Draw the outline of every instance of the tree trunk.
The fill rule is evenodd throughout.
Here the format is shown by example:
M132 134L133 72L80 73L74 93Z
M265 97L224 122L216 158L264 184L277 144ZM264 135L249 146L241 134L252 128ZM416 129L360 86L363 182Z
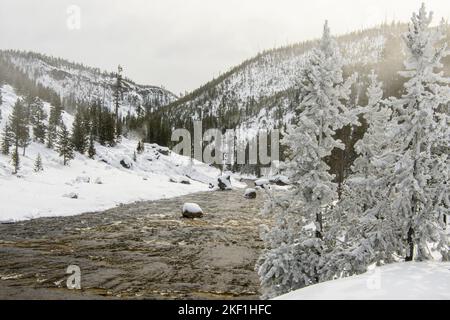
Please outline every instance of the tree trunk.
M413 239L414 231L412 227L410 227L408 231L407 237L408 249L407 249L408 251L406 256L405 261L413 261L414 255L414 243Z
M315 234L316 238L323 239L323 233L322 235L323 227L322 215L321 213L317 213L316 216L316 221L319 227L319 229L315 231Z

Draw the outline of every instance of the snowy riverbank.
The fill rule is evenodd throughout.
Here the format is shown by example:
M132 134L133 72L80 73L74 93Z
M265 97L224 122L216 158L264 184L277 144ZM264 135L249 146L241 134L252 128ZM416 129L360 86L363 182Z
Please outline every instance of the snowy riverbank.
M61 158L56 151L47 148L44 144L33 142L26 150L26 155L20 157L20 169L18 175L12 175L11 156L0 155L0 222L6 222L43 217L72 215L87 212L104 210L120 204L144 200L154 200L173 197L208 190L209 183L214 182L220 174L219 170L207 165L173 153L166 148L153 144L145 144L145 150L133 160L138 140L124 138L116 147L107 147L96 144L96 156L92 159L78 153L68 166L64 166ZM18 97L10 85L1 87L3 98L0 129L4 127L14 104ZM33 169L38 153L41 157L44 170L36 173ZM65 124L70 128L74 117L64 111L62 118ZM45 112L49 112L50 104L44 103Z
M450 299L450 263L446 263L432 261L428 262L419 262L397 263L375 268L365 274L321 283L316 285L297 290L277 298L274 300L313 300L317 299L332 300L434 300L446 300Z

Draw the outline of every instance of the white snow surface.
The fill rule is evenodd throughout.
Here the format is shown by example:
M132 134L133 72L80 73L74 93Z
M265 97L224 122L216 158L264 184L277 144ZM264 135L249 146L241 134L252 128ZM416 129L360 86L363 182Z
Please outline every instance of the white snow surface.
M145 151L137 156L136 163L132 160L137 144L137 140L123 138L121 143L112 148L96 144L97 155L92 159L78 153L68 166L63 166L62 160L55 151L47 148L42 144L33 142L26 150L26 157L20 156L21 168L17 176L13 175L10 157L0 154L0 222L11 222L42 217L63 216L105 210L120 204L144 200L154 200L178 196L201 191L207 191L209 183L216 181L220 171L207 165L173 153L166 156L158 152L161 147L154 144L145 144ZM2 115L0 130L2 130L17 98L12 87L5 85L1 89L3 94ZM44 172L35 173L33 169L37 154L41 154ZM63 113L63 120L70 129L74 118L69 113ZM129 170L121 166L121 159L133 166ZM79 199L71 199L68 194L77 194ZM188 179L190 184L175 183ZM50 105L45 103L46 112L49 112ZM177 178L174 183L170 181L173 177Z
M199 213L203 213L203 212L201 208L198 204L194 203L185 203L182 209L183 213L187 212L188 213L194 213L192 214Z
M450 299L450 263L446 263L434 261L427 262L404 262L387 265L380 267L376 267L364 274L325 282L294 291L276 298L274 300L317 300L321 299L326 300L446 300Z

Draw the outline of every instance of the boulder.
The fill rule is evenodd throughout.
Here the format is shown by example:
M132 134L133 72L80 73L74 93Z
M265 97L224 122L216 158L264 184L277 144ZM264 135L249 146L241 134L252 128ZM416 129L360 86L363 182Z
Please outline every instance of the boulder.
M183 205L182 212L182 216L185 218L189 218L191 219L196 218L200 218L203 216L203 212L199 205L194 203L186 203Z
M155 150L159 153L165 156L168 156L170 153L170 149L165 147L159 147Z
M231 190L231 176L229 175L224 175L218 178L218 187L223 191L227 190Z
M180 181L181 184L189 185L192 183L188 180L190 179L185 178L181 178Z
M259 179L255 181L255 186L263 188L266 188L264 187L270 184L270 181L267 179Z
M247 188L249 189L246 189L244 193L244 197L247 199L255 199L257 194L255 189L251 188Z
M122 159L120 162L121 166L125 168L126 169L130 169L132 166L131 161L130 163L128 159Z
M286 186L290 184L289 180L286 176L278 175L276 176L274 176L271 180L270 178L270 182L279 186Z

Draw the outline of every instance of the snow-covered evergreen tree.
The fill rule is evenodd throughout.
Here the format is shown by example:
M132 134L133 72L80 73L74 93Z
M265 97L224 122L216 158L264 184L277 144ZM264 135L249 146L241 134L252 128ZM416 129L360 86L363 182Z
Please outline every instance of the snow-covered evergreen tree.
M415 259L425 259L430 257L428 243L434 243L441 253L448 254L448 240L444 231L443 214L448 213L450 204L449 191L449 163L448 154L444 151L450 144L449 117L441 107L450 104L450 78L444 77L442 70L443 66L441 60L449 54L446 44L442 45L445 25L444 21L436 28L430 28L433 15L427 12L424 3L418 14L413 14L408 31L404 38L406 45L408 57L405 63L405 70L400 74L408 79L404 86L405 92L400 99L391 99L394 110L392 140L393 151L384 155L383 160L391 169L389 185L389 197L385 198L390 208L399 218L401 232L405 240L405 259L409 261ZM389 161L394 157L396 161Z
M33 136L34 140L41 143L45 143L46 130L47 128L44 122L47 117L46 111L45 113L43 102L39 98L35 98L33 102L32 102L30 106L31 110L31 123L33 130Z
M396 219L388 212L382 209L382 201L387 195L386 180L379 177L386 177L384 167L379 165L379 157L390 148L391 139L388 128L392 112L383 99L382 83L377 80L377 76L373 70L369 77L369 83L367 91L368 105L360 109L363 119L368 125L365 135L355 145L355 149L359 156L354 162L352 169L352 173L345 183L346 188L342 199L333 210L336 217L340 222L338 231L342 240L339 246L333 249L329 256L334 261L333 265L342 270L344 275L359 273L366 271L367 266L375 262L391 262L401 239L396 226Z
M35 161L34 168L35 173L36 172L39 172L44 170L42 162L42 159L40 154L39 152Z
M91 133L89 140L88 154L89 158L93 159L96 154L96 150L94 144L94 138L92 134Z
M17 148L15 148L12 153L11 159L11 163L13 166L13 174L17 174L20 168L20 158L19 153Z
M443 77L441 59L449 54L445 46L439 45L443 39L443 23L437 28L430 28L432 13L428 14L423 4L418 14L413 15L405 40L408 56L405 65L406 70L400 73L408 79L404 86L404 94L398 99L392 98L387 102L392 109L372 108L374 112L364 114L370 125L365 137L357 143L356 148L360 156L355 162L353 169L355 173L349 181L351 195L343 211L356 212L353 222L353 241L360 244L356 249L369 255L369 262L391 262L394 255L404 257L406 261L417 259L425 259L430 257L430 244L446 258L448 257L448 241L444 228L444 215L449 212L449 166L448 153L444 151L450 145L449 118L442 107L450 103L450 79Z
M60 125L62 122L62 108L58 105L52 105L50 109L50 113L49 118L47 134L47 147L49 148L53 148L57 139L58 133L58 129Z
M29 130L28 125L26 111L22 100L18 99L15 104L13 108L12 112L9 117L9 124L11 140L12 144L15 148L18 154L19 147L23 148L23 155L25 155L25 151L30 142Z
M1 145L1 153L4 155L9 155L10 150L11 146L12 137L11 135L11 131L8 123L6 123L3 129Z
M0 106L0 108L2 106L3 102L3 98L1 88L2 86L0 82ZM0 121L2 118L2 114L1 110L2 112L1 108L0 109Z
M72 129L72 134L71 136L72 144L75 150L76 151L82 154L84 154L86 150L88 141L88 132L86 132L86 126L83 118L82 113L79 109L75 116Z
M60 156L63 157L63 164L66 165L68 164L70 160L74 158L74 155L72 142L70 138L70 134L66 127L64 123L62 123L60 129L58 133L58 141L56 150L58 151Z
M313 50L308 65L303 72L300 90L301 102L297 109L298 113L293 126L288 131L282 142L289 150L284 168L285 173L292 183L291 189L284 195L272 196L266 206L267 212L274 215L276 225L271 229L266 229L262 235L266 248L258 261L258 270L264 295L267 298L319 282L330 276L325 256L328 248L333 246L335 241L334 236L328 233L330 229L329 212L337 198L337 186L326 162L326 157L330 156L334 148L343 148L343 144L334 138L335 131L350 123L357 124L357 116L347 109L345 104L349 99L354 76L344 81L343 74L343 61L335 41L331 36L329 27L326 22L319 50Z

